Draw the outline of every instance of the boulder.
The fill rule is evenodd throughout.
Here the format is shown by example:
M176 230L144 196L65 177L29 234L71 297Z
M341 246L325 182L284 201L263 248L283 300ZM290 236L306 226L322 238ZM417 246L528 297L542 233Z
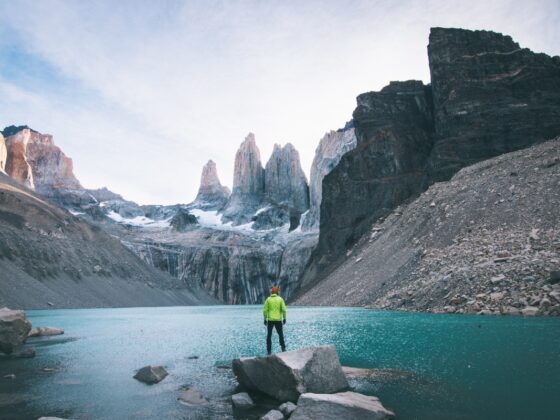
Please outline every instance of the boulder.
M181 389L181 394L178 399L179 402L186 405L204 405L208 404L208 401L200 392L193 388L188 387Z
M260 420L283 420L284 418L284 416L280 411L276 410L270 410L269 412L260 418Z
M241 385L250 390L258 391L268 395L282 402L296 402L300 395L307 392L324 393L334 393L348 388L348 383L341 367L334 345L311 347L299 350L281 353L265 357L247 357L233 360L233 371Z
M16 347L24 343L31 328L31 324L27 319L24 311L20 310L13 310L6 308L2 308L0 311L0 351L7 354L11 354Z
M232 403L235 408L243 409L247 409L253 407L254 403L252 399L249 395L249 394L245 392L243 392L232 395Z
M290 402L286 402L286 403L281 404L278 408L286 418L289 418L293 412L294 412L297 407L294 403Z
M384 407L377 397L368 396L353 392L344 392L335 394L323 394L305 393L300 396L297 407L290 419L295 420L305 420L320 419L324 420L335 419L355 420L372 419L393 419L395 415Z
M31 329L28 334L28 337L49 336L60 335L64 334L64 330L58 328L50 327L37 327Z
M134 377L136 380L149 384L154 384L159 382L163 380L168 374L168 373L163 366L152 366L148 365L138 370Z

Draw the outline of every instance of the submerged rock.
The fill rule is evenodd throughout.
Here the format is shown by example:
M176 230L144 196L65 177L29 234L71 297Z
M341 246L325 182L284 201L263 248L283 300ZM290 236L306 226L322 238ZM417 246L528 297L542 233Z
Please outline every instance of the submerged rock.
M148 365L140 369L134 376L134 378L142 382L149 384L154 384L159 382L163 380L167 375L168 377L168 372L161 366L152 366Z
M243 392L232 395L232 403L235 408L243 409L247 409L253 407L254 403L252 399L249 395L249 394L245 392Z
M64 334L64 330L58 328L50 327L35 327L37 328L32 328L29 332L28 337L49 336L60 335Z
M31 328L31 324L27 319L24 311L20 310L12 310L8 308L0 308L0 351L7 354L11 354L16 347L24 343Z
M208 404L208 401L200 392L193 388L188 387L181 389L181 394L178 399L180 403L187 405L204 405Z
M233 360L233 371L241 385L250 390L258 391L268 395L282 402L290 401L296 402L299 396L305 392L328 393L340 391L348 388L348 383L341 367L334 345L311 347L295 351L286 352L265 357L247 357Z
M310 420L315 419L330 420L328 419L336 420L340 419L351 420L376 419L380 420L385 419L394 419L394 413L386 409L381 403L377 397L368 396L353 392L344 392L335 394L320 394L308 393L302 394L298 401L297 408L289 419L298 420Z

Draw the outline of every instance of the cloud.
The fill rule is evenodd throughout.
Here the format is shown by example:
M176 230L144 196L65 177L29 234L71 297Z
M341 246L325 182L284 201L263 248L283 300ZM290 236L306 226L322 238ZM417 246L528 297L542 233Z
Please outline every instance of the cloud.
M552 54L559 54L559 6L553 1L523 3L510 1L474 2L310 1L306 2L214 1L187 2L173 1L74 2L42 0L0 3L1 58L14 58L5 51L20 51L25 78L2 71L2 90L11 92L0 100L3 123L28 123L55 135L55 140L74 159L78 177L88 186L105 185L136 201L170 203L191 201L195 196L202 165L210 158L216 161L223 182L230 185L235 151L248 131L255 132L262 156L267 159L275 142L292 142L300 152L307 173L317 144L325 131L338 128L350 119L358 93L379 89L391 80L418 78L428 82L429 74L425 47L430 26L455 26L495 30L510 34L524 46ZM46 69L40 74L25 69L25 60L32 60L34 68ZM35 100L18 100L18 95L31 95Z

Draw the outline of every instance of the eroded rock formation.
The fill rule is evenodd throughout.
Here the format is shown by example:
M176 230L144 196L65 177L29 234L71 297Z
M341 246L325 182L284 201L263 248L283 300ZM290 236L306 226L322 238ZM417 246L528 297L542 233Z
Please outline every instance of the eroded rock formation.
M302 169L300 163L299 154L291 143L287 143L284 147L275 144L272 154L265 167L265 197L270 203L285 206L295 213L301 214L309 208L309 191L305 174Z
M225 221L233 221L235 225L249 222L254 213L262 202L264 195L264 184L265 176L261 161L260 152L255 141L255 137L253 133L249 133L245 140L240 146L236 154L234 169L234 175L232 193L223 212L223 217Z
M27 149L30 136L30 129L24 129L10 136L6 137L5 141L7 150L7 156L5 170L10 177L25 186L31 189L34 189L33 175L32 169L27 159Z
M222 186L219 179L215 162L209 160L203 168L201 178L200 186L195 201L198 205L206 208L221 209L226 203L230 195L230 191L228 187Z

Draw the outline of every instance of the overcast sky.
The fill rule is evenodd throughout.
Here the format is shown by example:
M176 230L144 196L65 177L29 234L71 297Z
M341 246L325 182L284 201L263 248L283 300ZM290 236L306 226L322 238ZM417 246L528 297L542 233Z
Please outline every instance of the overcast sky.
M560 1L538 1L228 1L48 1L0 0L0 126L26 124L41 132L53 134L56 143L74 160L75 174L88 189L105 186L137 202L167 204L192 201L196 195L202 166L209 159L215 160L222 183L231 187L235 151L248 133L254 131L264 165L275 143L291 142L299 150L304 170L308 175L315 149L324 132L341 127L351 116L358 93L379 89L393 80L417 79L430 81L426 50L430 26L438 26L493 30L511 35L521 46L552 55L560 55Z

